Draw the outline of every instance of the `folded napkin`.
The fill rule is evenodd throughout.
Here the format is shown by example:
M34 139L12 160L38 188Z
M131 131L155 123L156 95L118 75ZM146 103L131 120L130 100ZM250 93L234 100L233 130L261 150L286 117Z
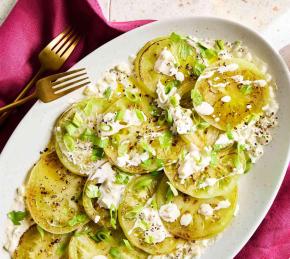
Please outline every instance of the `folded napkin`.
M99 5L96 0L18 0L16 5L4 23L0 28L0 106L10 103L17 95L25 84L36 72L39 67L37 56L40 50L52 39L62 31L69 25L79 28L79 31L84 31L84 37L74 52L64 66L63 70L67 69L83 57L101 45L124 32L142 25L150 21L114 22L110 22L106 20L102 13ZM237 259L266 258L288 259L290 256L290 204L289 200L290 186L290 172L288 172L280 191L270 211L259 228L247 244L236 257ZM12 115L0 129L0 151L1 151L9 137L21 119L32 105L32 103L28 103Z

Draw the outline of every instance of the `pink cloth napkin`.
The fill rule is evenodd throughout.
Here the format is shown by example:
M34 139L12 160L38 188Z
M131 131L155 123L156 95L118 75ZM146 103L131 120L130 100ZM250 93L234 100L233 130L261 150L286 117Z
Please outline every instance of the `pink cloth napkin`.
M77 27L79 31L84 32L84 37L77 48L64 66L63 70L67 69L87 54L106 42L122 33L142 25L151 21L113 22L106 21L96 0L18 0L18 2L4 23L0 28L0 106L9 103L16 97L20 90L39 68L39 64L37 58L38 53L48 42L62 31L69 25ZM247 244L236 257L236 259L253 258L289 259L290 255L290 204L289 200L290 186L290 171L288 168L288 173L285 179L277 197L271 209L263 222ZM0 151L1 151L9 137L21 119L32 105L32 102L22 107L7 120L4 126L0 127Z

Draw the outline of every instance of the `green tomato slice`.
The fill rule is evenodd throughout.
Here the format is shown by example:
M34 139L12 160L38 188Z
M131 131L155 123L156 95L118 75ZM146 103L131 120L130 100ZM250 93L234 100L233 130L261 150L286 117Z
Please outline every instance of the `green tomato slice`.
M32 170L26 187L26 203L32 218L40 227L49 232L56 234L63 234L71 232L88 222L89 220L84 211L81 200L81 195L85 182L84 178L71 173L61 164L55 152L44 154Z
M147 254L141 250L131 245L124 235L122 231L118 230L110 230L96 225L92 223L87 225L81 230L75 233L71 240L69 244L69 259L83 259L92 258L95 256L101 255L105 256L110 259L121 258L126 258L130 259L137 258L143 259L147 258Z
M214 108L214 112L209 115L200 114L204 119L213 126L222 130L226 130L228 126L233 128L242 123L248 121L251 116L262 113L262 107L268 103L269 95L269 86L265 79L265 75L252 63L241 59L232 59L217 62L208 67L198 79L194 88L194 94L195 96L193 102L195 109L199 106L201 101L207 102ZM230 96L230 101L228 102L221 101L224 96ZM232 67L232 70L227 71L227 67Z
M55 144L55 148L58 156L64 166L72 172L79 175L88 175L94 171L100 164L100 157L96 157L94 154L94 150L99 149L98 145L100 141L95 130L97 116L105 110L110 105L109 101L105 99L89 98L73 105L59 117L54 128Z
M216 151L212 155L212 160L211 165L205 168L205 170L201 172L195 173L191 176L185 179L183 183L179 177L178 171L179 163L169 165L164 168L165 173L175 187L180 191L193 197L198 198L210 198L223 195L233 190L236 185L240 175L235 171L237 166L237 158L239 158L239 165L244 171L246 167L246 158L244 152L240 152L239 155L236 146L232 146ZM204 188L203 183L209 178L216 180L215 184L206 186Z
M45 231L41 234L38 230L36 225L33 225L23 234L21 238L18 246L13 256L14 259L30 259L59 258L65 258L66 249L70 239L70 235L67 234L63 235L53 234Z
M146 97L140 97L140 101L136 102L132 102L125 97L120 99L107 109L104 114L109 113L115 113L116 115L123 114L127 110L143 112L147 119L137 126L129 126L122 129L118 132L110 136L109 137L109 144L103 149L111 163L118 167L125 172L134 173L146 173L160 169L165 164L171 163L175 161L183 146L184 146L184 142L179 136L170 134L170 127L164 123L161 127L157 123L157 118L152 116L151 113L150 99ZM145 158L140 159L139 163L133 164L128 163L124 165L119 163L120 157L129 156L131 160L146 153L147 154ZM122 119L119 120L122 124Z
M174 237L166 237L162 242L158 243L151 243L146 242L144 234L145 232L140 226L134 228L135 223L139 216L142 209L146 206L146 202L154 195L157 189L160 178L159 176L145 175L136 178L131 181L127 187L118 210L118 216L120 225L123 230L125 235L130 242L135 246L150 254L156 255L161 254L165 254L169 253L174 250L175 250L176 246L183 241Z
M167 196L170 188L168 184L168 178L164 177L159 185L156 196L157 203L159 208L163 205L171 202L177 205L181 215L173 222L162 221L171 234L187 240L193 240L207 238L217 235L227 227L233 218L237 202L237 187L227 194L207 199L200 199L194 198L183 193L179 192L177 196ZM214 210L212 215L208 216L202 215L199 211L202 204L209 204L213 208L217 208L219 202L226 201L230 202L229 207L216 210ZM181 217L186 214L190 214L192 219L188 225L181 225Z
M158 73L154 70L154 66L160 54L164 48L169 49L175 58L178 66L178 70L184 74L185 78L184 82L182 84L186 84L191 81L189 69L190 65L193 65L195 58L195 49L187 44L185 39L181 44L173 41L168 37L160 37L150 41L142 48L141 48L136 57L134 64L135 73L138 84L143 91L152 97L156 97L156 86L159 80L164 84L170 81L175 80L174 76L170 76ZM185 47L188 52L186 56L182 57L183 51Z

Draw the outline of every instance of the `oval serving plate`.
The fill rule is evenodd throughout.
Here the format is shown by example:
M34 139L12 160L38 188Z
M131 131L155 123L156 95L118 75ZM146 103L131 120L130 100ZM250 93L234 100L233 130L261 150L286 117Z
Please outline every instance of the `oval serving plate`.
M99 48L77 63L74 68L86 68L92 81L96 81L104 71L114 65L127 60L129 55L137 53L138 49L151 39L168 34L174 31L183 34L188 34L203 38L218 38L232 41L241 40L259 57L270 65L270 72L274 77L278 85L277 98L280 105L279 116L279 125L274 131L274 140L265 150L265 154L256 166L245 176L240 180L239 197L240 211L229 228L223 234L212 246L207 248L202 258L230 258L237 254L257 228L269 209L278 191L286 171L289 159L290 127L289 119L290 113L290 83L288 71L279 54L260 36L255 32L239 24L222 19L205 17L178 18L149 24L122 35ZM5 238L5 228L7 220L6 214L11 210L16 188L22 184L29 170L39 157L39 152L44 149L51 135L51 130L56 119L71 103L83 97L80 90L53 102L45 104L39 101L34 105L18 126L4 148L0 158L0 174L1 179L0 188L1 205L0 212L0 244L2 248ZM0 249L0 257L4 259L9 257L5 251Z

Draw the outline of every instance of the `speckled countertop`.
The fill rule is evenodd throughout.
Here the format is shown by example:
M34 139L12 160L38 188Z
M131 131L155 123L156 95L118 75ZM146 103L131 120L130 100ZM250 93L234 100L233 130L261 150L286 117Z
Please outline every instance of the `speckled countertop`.
M286 44L290 43L290 24L288 20L290 16L290 0L144 0L98 0L106 17L112 21L123 21L141 19L156 19L158 20L171 17L189 16L193 15L214 16L226 18L242 23L262 33L267 39L271 41L276 48L280 48ZM17 0L0 0L0 24L4 21L9 12Z

